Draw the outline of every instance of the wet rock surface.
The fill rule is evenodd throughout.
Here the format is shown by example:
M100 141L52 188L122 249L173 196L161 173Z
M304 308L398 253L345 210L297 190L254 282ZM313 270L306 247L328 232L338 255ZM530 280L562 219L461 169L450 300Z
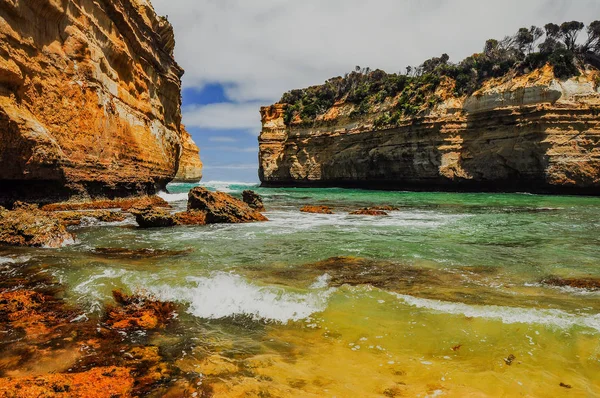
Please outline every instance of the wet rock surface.
M334 214L334 213L330 207L326 206L305 206L300 209L300 211L305 213L322 214Z
M174 217L168 210L155 208L150 208L135 212L136 221L141 228L159 228L170 227L176 225L176 222Z
M86 219L94 219L103 222L121 222L127 219L127 216L123 213L114 211L102 210L95 210L90 211L73 211L57 212L53 213L53 216L60 220L65 226L74 226L79 225Z
M69 233L63 223L49 214L40 210L34 205L29 205L17 204L14 210L10 211L0 207L0 245L57 248L74 241L74 236Z
M99 318L84 315L78 308L68 305L61 297L63 288L46 273L44 266L16 265L14 269L0 271L0 373L0 397L91 397L186 396L205 396L206 387L199 386L197 373L184 371L174 365L173 352L167 353L166 347L153 344L160 332L160 337L177 341L175 313L176 307L173 303L163 302L147 296L126 294L114 291L115 304L107 306ZM187 344L176 343L177 349L188 350Z
M600 278L562 278L553 276L543 280L542 283L547 285L559 287L567 287L583 289L596 291L600 289Z
M225 223L242 223L258 221L268 221L268 219L255 209L253 209L247 204L223 192L212 192L202 187L196 187L190 191L188 202L188 211L200 211L206 214L206 224Z
M41 209L45 211L74 211L91 210L114 209L119 209L123 211L128 212L137 208L146 208L151 207L170 208L170 205L163 199L158 196L143 196L141 197L137 197L111 200L109 199L96 200L63 202L50 204L42 206Z
M246 203L252 208L259 211L265 211L265 208L263 202L263 198L255 192L251 190L246 190L242 192L242 197L244 202Z

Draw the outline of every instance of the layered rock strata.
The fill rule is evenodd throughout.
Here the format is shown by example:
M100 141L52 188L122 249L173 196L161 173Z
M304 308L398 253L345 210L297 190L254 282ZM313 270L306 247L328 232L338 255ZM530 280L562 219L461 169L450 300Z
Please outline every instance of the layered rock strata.
M586 71L580 76L564 81L555 78L550 67L522 76L488 81L483 88L470 97L457 97L452 94L452 81L436 94L444 100L422 116L402 119L397 125L375 127L375 121L386 109L376 109L358 118L351 118L354 105L340 101L308 127L300 120L294 120L287 126L284 120L287 103L261 108L263 127L260 137L260 178L264 186L345 186L390 189L403 189L489 191L529 191L555 193L600 194L600 97L598 71Z
M173 179L182 165L181 174L198 176L201 165L195 145L181 124L181 78L183 71L173 59L174 40L173 29L167 20L157 15L147 0L9 0L0 3L0 199L62 200L74 197L119 197L153 193Z

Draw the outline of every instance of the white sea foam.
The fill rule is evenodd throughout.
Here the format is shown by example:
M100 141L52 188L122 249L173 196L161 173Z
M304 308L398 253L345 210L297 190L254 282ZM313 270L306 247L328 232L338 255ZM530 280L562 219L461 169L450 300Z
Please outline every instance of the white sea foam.
M232 186L239 186L245 189L257 188L260 185L256 183L241 182L219 181L209 181L207 182L202 182L201 186L207 187L206 188L228 193L240 191L240 189L233 189Z
M335 289L315 288L306 293L296 293L288 292L280 288L259 286L248 282L238 275L227 273L217 273L210 277L191 277L187 280L194 286L188 287L178 287L164 286L156 288L149 288L150 292L162 300L179 302L190 305L188 311L193 315L201 318L214 319L220 319L237 315L247 315L256 320L260 319L282 323L301 320L307 318L313 313L322 311L326 308L329 297Z
M188 199L188 193L172 193L174 194L163 192L159 192L158 195L160 197L167 202L170 203L178 202L183 201L187 201Z
M593 329L600 333L600 314L582 315L569 313L565 311L554 309L541 309L510 307L489 305L483 306L470 305L463 303L448 302L414 297L413 296L394 293L389 293L395 296L406 304L413 307L430 310L447 314L458 315L462 315L468 317L498 320L506 324L540 324L562 329L567 329L577 326Z

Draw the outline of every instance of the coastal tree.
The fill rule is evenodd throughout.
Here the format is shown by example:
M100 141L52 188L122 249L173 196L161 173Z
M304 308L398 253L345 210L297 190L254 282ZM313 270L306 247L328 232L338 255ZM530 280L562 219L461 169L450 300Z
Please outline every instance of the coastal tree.
M587 29L587 33L588 35L587 39L585 43L582 47L582 52L591 52L600 53L600 21L594 21L590 23Z
M567 50L574 51L576 50L576 44L579 34L585 25L581 22L575 21L571 21L569 22L565 22L560 25L560 34L567 49Z

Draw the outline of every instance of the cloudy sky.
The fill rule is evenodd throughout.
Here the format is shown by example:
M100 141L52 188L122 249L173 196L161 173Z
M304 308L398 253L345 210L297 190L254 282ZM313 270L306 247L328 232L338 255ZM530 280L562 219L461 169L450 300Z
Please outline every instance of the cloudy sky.
M486 39L503 37L517 31L519 27L571 20L578 20L587 23L600 17L600 0L294 0L151 0L159 14L166 15L175 28L176 40L176 58L186 71L183 81L184 122L200 147L205 167L205 180L257 181L257 138L260 128L259 108L277 101L285 91L321 83L330 77L342 75L357 65L397 72L409 65L418 65L430 57L448 53L454 62L481 50Z

